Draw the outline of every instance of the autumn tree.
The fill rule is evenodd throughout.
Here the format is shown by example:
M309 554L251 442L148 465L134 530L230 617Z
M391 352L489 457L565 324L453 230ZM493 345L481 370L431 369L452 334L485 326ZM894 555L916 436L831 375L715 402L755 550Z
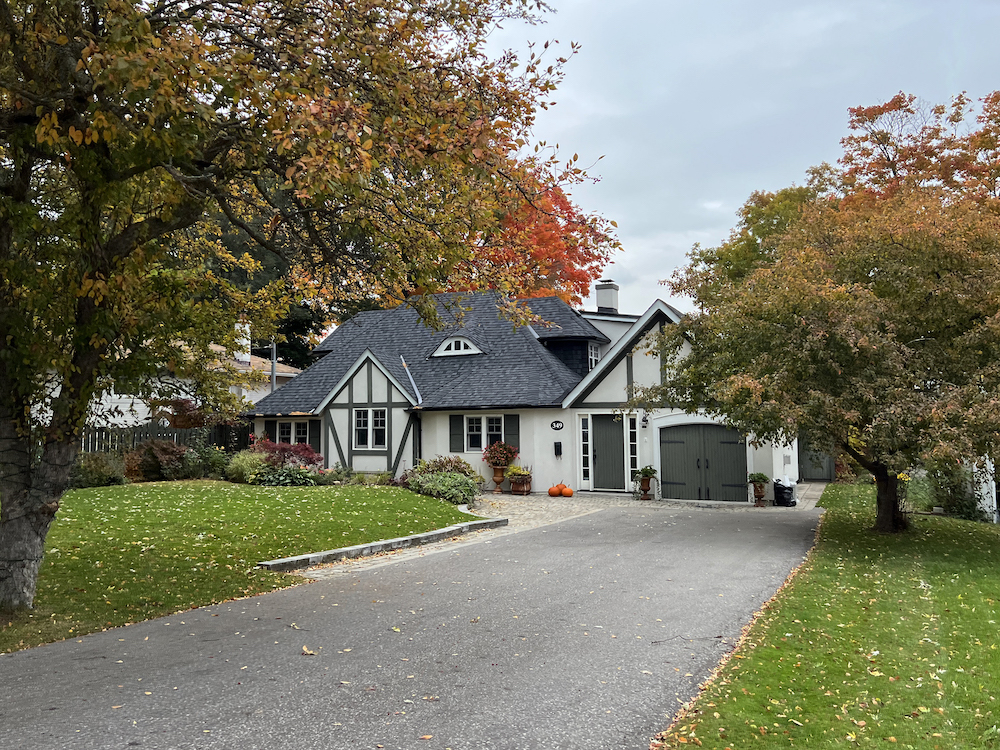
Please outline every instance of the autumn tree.
M30 606L48 529L57 511L91 405L111 386L152 393L157 372L198 384L199 403L213 406L227 400L232 374L220 370L211 343L235 350L237 316L248 315L266 336L283 291L268 288L253 294L222 278L218 265L253 267L253 259L226 250L213 219L220 215L255 243L311 272L333 298L361 296L370 285L432 288L441 275L469 260L473 238L495 230L509 184L538 106L545 104L560 76L560 62L486 57L483 41L498 21L531 18L537 4L528 0L323 0L238 2L231 0L79 3L66 0L0 0L0 554L0 607Z
M665 329L658 343L667 364L665 383L639 395L647 403L665 403L717 415L755 439L788 441L801 436L820 449L845 451L873 474L877 487L876 530L893 533L906 527L898 496L897 473L931 457L975 459L1000 453L1000 245L999 94L985 99L974 126L963 128L970 110L962 96L949 107L922 108L904 94L881 106L851 110L851 130L839 168L815 169L807 186L751 196L731 237L717 249L695 249L688 264L668 283L673 292L692 296L697 309L676 326Z
M620 244L614 236L615 223L596 215L588 215L575 205L562 187L551 179L529 171L527 179L516 182L509 192L504 213L497 231L476 237L476 250L468 262L461 264L452 278L452 288L460 290L494 288L520 299L544 296L558 296L569 304L580 305Z

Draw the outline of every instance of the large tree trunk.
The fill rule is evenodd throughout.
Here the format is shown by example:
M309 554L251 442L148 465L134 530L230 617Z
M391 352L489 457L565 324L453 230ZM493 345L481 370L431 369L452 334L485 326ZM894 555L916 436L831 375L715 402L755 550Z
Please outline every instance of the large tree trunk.
M42 561L46 536L54 516L50 511L36 511L8 521L0 521L0 596L0 611L32 607L36 589L36 584Z
M872 469L877 491L875 531L885 533L898 533L908 528L908 522L901 508L898 491L899 481L897 474L881 464L875 464Z
M8 459L13 455L15 460L0 461L0 572L0 611L32 607L43 556L46 537L59 506L60 499L68 485L70 472L78 450L78 443L72 438L46 445L37 459L31 460L33 442L28 436L11 439L12 424L0 424L0 434L8 433L0 442Z

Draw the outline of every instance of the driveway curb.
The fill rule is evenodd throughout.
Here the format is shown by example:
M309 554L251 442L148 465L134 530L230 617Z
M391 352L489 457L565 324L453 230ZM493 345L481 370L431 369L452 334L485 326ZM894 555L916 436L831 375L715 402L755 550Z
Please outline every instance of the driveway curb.
M276 572L285 572L340 560L369 556L388 551L429 544L474 531L498 528L508 525L508 518L491 518L467 522L420 534L330 550L259 562L256 567Z

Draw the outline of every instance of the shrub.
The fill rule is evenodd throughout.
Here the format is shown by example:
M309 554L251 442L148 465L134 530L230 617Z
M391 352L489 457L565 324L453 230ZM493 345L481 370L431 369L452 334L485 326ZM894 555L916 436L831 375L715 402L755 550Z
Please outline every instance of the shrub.
M200 475L200 465L196 453L191 457L187 457L187 453L195 453L185 446L162 440L153 440L141 444L131 452L136 454L135 466L138 471L138 481L156 481L189 478L194 474Z
M267 439L262 439L255 442L252 450L263 455L269 465L276 468L287 467L297 467L310 469L314 471L320 468L324 461L323 455L314 451L311 446L306 443L275 443Z
M518 456L518 448L503 441L498 441L486 447L483 451L483 459L490 467L505 467L511 465Z
M70 484L73 488L99 487L126 484L124 457L118 453L80 453L71 472Z
M418 493L442 499L455 504L472 503L480 489L480 484L471 478L460 473L454 472L438 472L427 474L416 474L409 478L409 488Z
M342 467L339 463L329 469L317 471L314 477L316 484L325 486L337 483L343 484L348 482L353 477L353 471L349 468Z
M267 465L263 455L252 450L244 450L235 454L230 460L225 472L227 478L234 483L249 484L251 475L262 471Z
M198 455L201 462L202 476L214 478L221 478L225 476L230 459L229 454L221 447L210 445L206 445L201 447L198 451Z
M972 468L956 461L945 459L928 463L927 469L935 504L943 507L947 515L974 521L986 520L975 485L976 473Z
M473 466L459 456L447 455L419 461L416 466L403 473L397 481L400 486L409 487L410 478L417 476L441 473L445 472L452 473L457 473L472 479L481 488L485 481Z
M315 475L307 469L300 467L289 466L277 468L266 466L250 475L250 484L261 486L312 486L316 485Z

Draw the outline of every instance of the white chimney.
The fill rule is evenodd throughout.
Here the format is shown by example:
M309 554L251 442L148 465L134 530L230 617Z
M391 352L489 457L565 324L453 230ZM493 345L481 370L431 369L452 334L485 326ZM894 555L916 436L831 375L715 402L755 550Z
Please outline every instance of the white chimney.
M618 313L619 295L619 286L609 279L603 279L595 287L598 313Z

